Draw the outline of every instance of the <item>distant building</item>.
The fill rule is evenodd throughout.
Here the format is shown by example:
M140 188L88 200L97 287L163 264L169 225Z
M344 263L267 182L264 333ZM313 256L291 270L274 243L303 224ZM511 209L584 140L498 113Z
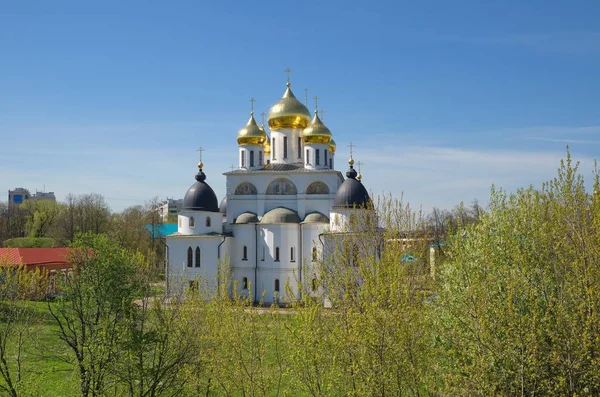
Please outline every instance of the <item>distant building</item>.
M183 199L177 199L179 200L171 199L167 199L167 200L158 205L155 209L159 214L162 222L167 222L170 214L174 220L176 219L178 214L182 207L183 203Z
M8 198L9 204L14 205L19 205L29 199L31 195L28 189L18 187L13 190L9 190L8 193Z
M32 195L29 190L21 187L19 187L8 191L8 197L9 205L19 205L30 199L56 202L56 197L54 192L46 192L36 191L36 193Z

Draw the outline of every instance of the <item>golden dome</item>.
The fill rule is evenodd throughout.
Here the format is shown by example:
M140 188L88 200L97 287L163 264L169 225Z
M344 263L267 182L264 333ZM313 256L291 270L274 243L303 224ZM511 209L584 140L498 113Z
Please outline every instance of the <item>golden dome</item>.
M304 144L329 144L332 139L332 135L329 129L323 124L318 115L318 113L315 109L315 114L309 126L303 130L302 137Z
M251 112L251 116L249 120L244 127L239 130L237 136L237 141L239 145L262 145L266 140L266 132L259 127L256 122L254 118L254 114L255 113Z
M290 89L290 85L288 82L287 88L282 98L275 104L271 107L268 113L268 124L270 129L291 128L306 128L310 120L310 113L305 105L298 101Z
M271 146L270 141L268 138L264 143L264 152L265 156L269 156L271 153Z
M329 150L330 154L334 154L336 150L336 142L332 138L329 144Z

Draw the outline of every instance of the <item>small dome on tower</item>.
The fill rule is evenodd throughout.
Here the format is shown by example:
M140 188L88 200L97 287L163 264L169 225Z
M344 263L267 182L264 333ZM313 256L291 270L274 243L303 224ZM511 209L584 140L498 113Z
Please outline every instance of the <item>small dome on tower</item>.
M334 139L331 139L330 143L329 141L329 152L332 154L334 154L336 150L336 143Z
M225 196L221 202L219 206L219 212L225 215L227 212L227 197Z
M259 127L254 118L254 114L255 113L251 112L251 116L245 126L238 131L237 137L237 141L239 145L262 145L267 139L266 132Z
M350 168L346 174L347 178L340 186L335 194L333 206L335 208L366 208L371 202L368 192L362 183L356 179L357 173L353 166L354 161L350 157Z
M264 145L264 152L265 156L270 156L271 152L271 147L270 140L268 139L264 142L263 147Z
M306 106L295 97L290 88L290 83L287 83L287 88L282 98L275 104L271 107L268 113L268 124L270 129L291 128L306 128L310 120L310 113Z
M303 130L302 137L304 144L313 144L317 143L324 144L329 144L332 139L332 135L330 130L323 124L318 115L318 111L316 109L314 116L309 126Z
M265 224L272 224L295 223L300 223L301 221L297 212L293 210L283 207L279 207L271 210L264 214L262 218L260 223Z
M212 188L205 182L206 176L202 169L202 161L199 164L199 170L195 177L196 182L189 188L184 197L182 209L185 210L190 210L203 211L218 212L219 210L217 198Z

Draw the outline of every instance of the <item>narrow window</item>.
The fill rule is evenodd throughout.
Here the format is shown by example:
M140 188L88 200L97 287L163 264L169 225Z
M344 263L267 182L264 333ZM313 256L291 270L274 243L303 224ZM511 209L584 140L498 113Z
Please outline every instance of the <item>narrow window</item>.
M245 151L242 151L241 154L241 167L244 168L245 166Z
M263 152L261 151L259 151L259 166L262 166L263 164Z
M294 252L294 247L291 247L290 250L290 261L293 262L295 261Z
M206 227L211 227L211 219L210 217L206 217L206 222L205 220Z
M298 157L300 160L301 156L301 139L302 138L298 137L297 142L298 146L297 151Z
M310 164L309 158L310 160L310 154L309 149L306 149L306 163L307 165Z
M247 246L243 246L243 256L242 260L247 260Z
M286 159L287 159L288 147L288 138L286 137L284 137L283 158Z
M276 247L275 250L275 261L279 261L279 247Z
M328 154L327 156L328 152L327 150L324 150L324 165L327 166L328 162L328 158L327 160Z
M279 292L280 290L279 279L275 279L274 284L274 290L275 292Z
M262 249L262 259L260 260L264 261L265 259L265 246L263 246Z
M315 163L316 165L320 165L320 149L316 149L315 154Z
M200 267L201 261L201 252L199 247L197 247L195 251L195 267Z
M187 253L187 267L193 267L193 251L191 247L189 247Z
M276 144L275 138L272 138L272 158L275 159L276 157L276 146L275 142Z
M329 168L332 169L333 168L332 164L332 160L330 157L329 162Z
M252 149L250 152L250 167L254 167L254 152Z
M194 217L190 217L189 220L189 226L190 228L194 228L195 226L195 224Z
M244 277L243 280L242 284L243 290L247 290L248 288L248 281L247 277Z
M314 247L312 249L312 260L313 262L317 260L317 249L318 248Z

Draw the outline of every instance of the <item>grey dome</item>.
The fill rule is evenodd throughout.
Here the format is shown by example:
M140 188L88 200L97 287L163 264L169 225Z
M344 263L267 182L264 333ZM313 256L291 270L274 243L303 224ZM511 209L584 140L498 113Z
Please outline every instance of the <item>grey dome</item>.
M196 182L189 188L184 197L182 209L187 210L218 212L219 210L217 198L213 190L209 185L205 183L206 177L201 168L195 177Z
M273 209L263 215L261 222L263 224L270 224L293 223L300 223L300 219L296 211L291 210L287 208L280 207Z
M219 206L219 212L223 214L226 214L227 212L227 197L225 196L221 202Z
M257 215L253 213L249 212L244 212L235 219L234 223L237 224L258 223L259 221Z
M319 212L313 212L307 215L306 215L304 220L303 223L329 223L329 218L323 214Z
M371 201L367 191L363 184L356 179L357 174L351 165L349 170L346 174L348 178L342 183L335 194L333 206L335 208L365 208Z

